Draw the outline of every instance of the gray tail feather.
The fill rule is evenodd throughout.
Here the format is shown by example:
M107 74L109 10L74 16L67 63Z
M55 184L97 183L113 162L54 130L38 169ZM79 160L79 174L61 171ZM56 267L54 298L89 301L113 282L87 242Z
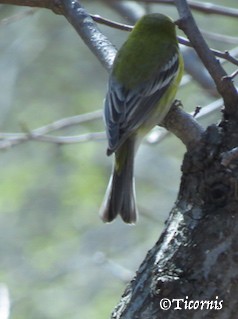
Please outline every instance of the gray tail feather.
M114 167L112 175L110 179L104 200L102 206L100 210L100 216L104 222L110 222L116 218L118 214L119 214L125 223L135 223L137 218L137 212L135 200L135 192L133 172L134 160L134 148L131 144L132 147L126 149L121 156L122 148L120 151L120 159L122 155L124 158L124 164L119 172L116 170L117 162ZM118 159L116 153L116 162Z

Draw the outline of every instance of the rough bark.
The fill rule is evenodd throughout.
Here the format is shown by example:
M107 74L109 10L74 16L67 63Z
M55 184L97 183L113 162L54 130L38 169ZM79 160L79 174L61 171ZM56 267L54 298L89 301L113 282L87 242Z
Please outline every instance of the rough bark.
M238 133L236 121L224 121L218 126L214 125L209 127L203 135L201 141L192 147L185 155L182 167L183 174L177 201L166 223L166 227L162 235L154 247L150 250L132 282L128 286L120 302L112 314L112 318L128 319L135 318L139 319L180 318L237 318L238 306L237 294L238 290L238 196L237 191L238 163L236 159L226 167L221 164L223 153L236 146L238 142ZM169 307L171 309L163 310L163 305ZM205 301L203 307L201 301ZM187 305L192 309L186 309Z
M179 194L174 207L167 221L165 229L155 246L150 250L132 282L128 286L120 302L112 314L111 318L124 319L195 318L223 318L228 319L237 318L238 306L237 296L238 284L238 260L237 256L238 248L238 196L237 192L238 162L237 149L238 139L237 116L237 92L230 80L224 78L224 71L211 54L200 34L185 0L175 0L181 19L180 24L216 83L217 88L224 100L225 107L222 122L218 125L213 125L207 128L200 139L190 143L182 165L182 176ZM231 156L229 161L229 151Z

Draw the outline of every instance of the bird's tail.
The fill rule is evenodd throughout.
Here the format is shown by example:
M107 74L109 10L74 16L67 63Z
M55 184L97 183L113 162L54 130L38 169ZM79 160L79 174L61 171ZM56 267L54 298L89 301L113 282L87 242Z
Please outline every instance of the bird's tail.
M133 173L134 163L134 139L128 138L123 144L115 153L115 162L112 174L109 182L104 200L100 210L100 216L104 222L111 222L119 214L125 223L135 223L137 218L137 212L135 200L135 190Z

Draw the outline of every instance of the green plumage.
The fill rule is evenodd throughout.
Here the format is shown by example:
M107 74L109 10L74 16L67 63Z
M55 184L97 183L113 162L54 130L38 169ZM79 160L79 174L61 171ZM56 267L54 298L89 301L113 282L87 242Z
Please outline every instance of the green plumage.
M137 23L133 29L127 41L123 45L116 56L113 67L112 75L116 77L119 82L123 83L125 87L132 89L144 82L148 81L153 78L163 65L171 58L175 51L178 52L178 44L176 36L174 24L172 22L169 18L160 14L153 14L142 17Z
M135 223L137 214L135 201L133 173L135 151L143 138L153 127L161 122L168 112L175 96L182 76L183 68L183 62L179 50L175 30L175 26L172 20L166 16L161 14L150 14L141 18L136 24L128 39L121 48L116 56L109 80L107 96L105 100L104 113L108 143L107 155L115 153L115 162L112 175L108 187L105 198L100 211L100 215L105 222L111 221L119 214L126 223Z

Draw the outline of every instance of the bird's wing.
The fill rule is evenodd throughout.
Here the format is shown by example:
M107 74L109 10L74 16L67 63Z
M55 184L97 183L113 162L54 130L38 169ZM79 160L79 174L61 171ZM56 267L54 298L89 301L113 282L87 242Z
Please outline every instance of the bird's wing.
M127 89L122 85L112 76L110 78L108 91L105 102L104 119L105 119L108 142L109 153L114 152L121 143L129 134L135 130L145 121L150 113L150 111L158 102L178 72L179 62L179 57L177 52L169 60L160 70L155 73L155 76L148 81L144 81L134 89L130 90Z

